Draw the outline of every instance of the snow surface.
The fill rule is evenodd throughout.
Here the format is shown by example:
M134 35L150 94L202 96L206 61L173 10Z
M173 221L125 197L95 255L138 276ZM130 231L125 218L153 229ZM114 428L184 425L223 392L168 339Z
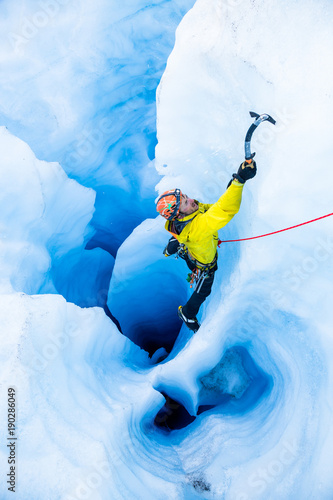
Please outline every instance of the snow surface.
M175 313L188 294L185 263L163 257L162 250L168 238L161 218L155 217L154 200L158 192L175 186L204 202L215 202L243 157L243 137L251 122L248 110L270 113L278 124L262 123L253 139L259 174L245 185L241 211L219 235L224 239L250 236L279 229L330 213L333 63L332 2L321 0L196 0L132 2L67 0L23 1L18 4L7 0L0 2L1 22L0 170L1 178L1 302L0 497L6 499L14 495L7 490L7 389L14 386L17 392L17 466L16 497L22 500L125 499L332 500L333 433L332 228L331 218L268 238L247 242L222 244L213 293L200 312L202 326L196 335L181 327ZM164 362L146 352L173 347Z

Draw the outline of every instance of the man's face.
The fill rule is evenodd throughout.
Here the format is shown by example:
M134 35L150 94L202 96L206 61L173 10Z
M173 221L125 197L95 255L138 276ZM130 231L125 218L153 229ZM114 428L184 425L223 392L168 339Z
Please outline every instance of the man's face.
M188 215L194 213L197 209L198 211L198 206L197 202L193 199L190 199L187 195L183 194L181 199L180 206L180 212L185 215Z

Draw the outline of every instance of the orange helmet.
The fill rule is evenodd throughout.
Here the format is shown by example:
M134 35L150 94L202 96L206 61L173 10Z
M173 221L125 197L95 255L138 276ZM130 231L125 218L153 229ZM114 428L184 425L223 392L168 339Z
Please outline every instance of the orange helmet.
M180 204L182 193L177 187L177 189L164 192L158 199L156 209L159 213L161 215L168 220L172 220L176 218L179 214L180 210Z

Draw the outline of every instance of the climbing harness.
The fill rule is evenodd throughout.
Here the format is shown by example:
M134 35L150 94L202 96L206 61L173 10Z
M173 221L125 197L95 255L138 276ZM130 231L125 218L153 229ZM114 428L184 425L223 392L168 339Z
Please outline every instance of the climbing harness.
M190 284L190 288L192 288L195 281L195 284L196 282L194 289L195 292L199 293L206 278L211 275L212 268L202 269L195 268L192 272L188 274L187 280Z
M196 284L194 290L199 293L203 284L205 280L211 273L217 269L217 252L212 262L205 264L198 261L191 256L190 256L186 246L182 243L182 248L176 253L180 252L179 256L185 260L188 260L194 267L192 271L188 275L187 280L190 284L190 288L192 288L195 281Z
M199 273L196 284L194 291L198 293L200 292L202 286L204 281L208 275L208 271L204 271L202 269Z
M209 277L211 273L211 269L206 269L204 270L200 270L194 291L198 293L199 293L205 280L205 279Z
M193 266L193 270L189 273L188 272L187 280L190 284L190 288L192 288L194 283L196 283L194 291L200 292L202 285L204 281L210 274L217 265L217 259L218 255L216 254L212 262L205 264L202 263L193 258L189 253L186 245L182 243L177 250L176 259L179 257L186 261L189 261L192 266Z

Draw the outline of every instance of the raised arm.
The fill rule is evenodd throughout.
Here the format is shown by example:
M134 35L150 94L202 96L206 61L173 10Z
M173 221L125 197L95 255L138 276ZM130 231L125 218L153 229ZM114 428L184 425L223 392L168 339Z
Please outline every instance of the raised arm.
M233 174L233 178L229 184L225 193L220 197L218 201L211 206L200 218L194 219L191 228L190 240L195 241L199 241L209 236L226 225L234 216L239 210L241 202L243 188L246 181L256 175L256 163L252 161L250 164L245 162L241 164L236 174Z

